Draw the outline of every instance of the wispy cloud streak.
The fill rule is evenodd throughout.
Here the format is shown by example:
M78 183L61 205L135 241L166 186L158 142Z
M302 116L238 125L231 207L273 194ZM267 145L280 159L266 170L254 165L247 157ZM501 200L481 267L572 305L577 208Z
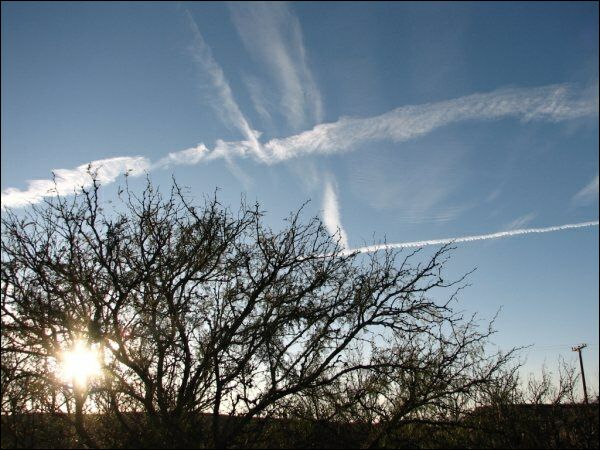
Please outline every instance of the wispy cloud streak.
M248 75L243 77L253 105L256 111L264 123L273 128L273 118L270 112L272 105L266 94L267 90L259 80L252 76Z
M329 179L325 182L323 202L323 221L330 234L338 237L340 245L344 248L348 248L348 238L346 232L342 226L336 190L333 184Z
M586 205L594 201L598 202L599 190L599 175L596 175L594 179L583 188L574 196L572 200L572 204L579 205Z
M185 11L192 32L194 37L192 48L192 54L195 61L201 69L201 73L207 77L209 82L214 90L217 100L212 105L225 123L241 132L245 139L250 145L250 147L257 157L261 158L260 144L257 139L258 133L252 128L236 102L229 84L220 65L216 61L213 56L210 48L204 39L197 24L188 10Z
M579 223L561 225L542 228L517 229L489 234L429 240L398 243L388 243L362 247L344 251L343 254L364 253L370 253L384 250L410 248L457 243L504 238L527 234L556 232L564 230L590 227L599 225L599 220Z
M229 6L233 22L244 45L252 57L265 67L265 71L273 80L278 89L280 110L288 122L295 130L305 125L310 118L314 123L322 121L322 101L320 93L308 64L300 23L286 2L231 2ZM257 95L257 87L255 82L251 92L257 111L263 115L266 108Z
M532 221L537 215L538 214L532 212L525 215L519 217L509 223L505 228L508 230L517 229L522 227L526 225Z

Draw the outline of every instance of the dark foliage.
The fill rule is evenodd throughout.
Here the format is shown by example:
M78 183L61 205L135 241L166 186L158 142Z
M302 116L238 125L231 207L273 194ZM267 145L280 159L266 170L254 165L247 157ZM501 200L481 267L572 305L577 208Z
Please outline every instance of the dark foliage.
M6 210L2 216L2 409L5 446L25 445L28 438L67 446L110 447L255 447L273 444L291 446L337 445L370 447L399 445L433 426L464 425L465 418L503 378L514 354L489 353L486 349L492 326L480 327L474 317L465 317L455 309L456 295L464 285L464 278L447 282L442 271L452 249L445 245L427 258L418 253L346 254L317 218L302 223L300 211L291 215L281 232L264 227L260 208L244 204L234 213L212 197L194 207L176 184L165 197L149 183L139 197L125 188L118 204L101 203L96 180L90 188L70 198L56 196L19 214ZM101 354L103 374L82 387L58 375L59 355L80 340ZM52 428L50 433L23 433L31 420L36 430ZM436 435L428 431L418 440Z

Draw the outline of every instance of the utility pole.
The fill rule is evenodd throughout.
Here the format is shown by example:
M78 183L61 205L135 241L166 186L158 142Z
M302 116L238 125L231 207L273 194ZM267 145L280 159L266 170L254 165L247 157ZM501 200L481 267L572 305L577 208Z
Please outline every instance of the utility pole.
M572 346L572 351L578 352L579 356L580 365L582 378L584 394L585 404L589 404L588 400L586 384L584 370L581 352L581 350L587 346L588 345L584 343L577 346L573 347Z

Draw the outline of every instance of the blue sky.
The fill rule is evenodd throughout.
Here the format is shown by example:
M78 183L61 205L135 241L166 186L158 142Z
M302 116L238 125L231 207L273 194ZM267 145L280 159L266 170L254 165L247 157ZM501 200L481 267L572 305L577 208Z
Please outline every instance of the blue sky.
M123 171L131 170L133 185L142 186L144 172L165 187L173 174L198 197L219 187L222 201L237 206L241 194L260 201L273 228L280 227L288 213L309 199L308 214L319 214L352 250L378 242L404 243L591 222L578 228L458 243L448 270L457 275L477 267L460 305L489 319L502 307L494 342L501 347L535 344L526 353L526 372L538 371L545 360L552 369L559 355L574 361L570 347L583 341L591 345L584 352L589 383L598 391L598 2L533 3L281 3L54 3L2 2L2 72L1 171L2 205L16 208L43 199L52 170L59 175L59 186L66 194L85 181L83 166L95 160L108 191L115 188Z

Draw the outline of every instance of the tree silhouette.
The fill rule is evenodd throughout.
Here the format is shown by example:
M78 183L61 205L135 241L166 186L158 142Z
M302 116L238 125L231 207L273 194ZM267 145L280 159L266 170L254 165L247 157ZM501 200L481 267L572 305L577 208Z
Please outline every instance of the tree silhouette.
M493 330L456 311L454 303L466 277L447 282L442 275L452 247L444 246L426 258L419 253L344 254L336 236L330 236L318 218L302 222L301 209L289 216L283 229L276 232L263 225L263 211L242 201L238 212L222 206L214 195L195 207L176 182L165 196L149 182L139 196L130 191L128 183L115 203L100 202L100 186L94 177L92 186L71 197L55 196L22 212L2 212L2 412L50 412L72 423L84 446L193 446L202 443L216 447L249 446L265 438L264 418L321 420L372 424L364 446L382 446L386 435L401 423L446 421L466 410L477 389L494 382L513 355L487 352L485 344ZM82 340L100 355L103 373L79 387L59 375L59 354ZM85 413L97 413L104 425L88 425Z

